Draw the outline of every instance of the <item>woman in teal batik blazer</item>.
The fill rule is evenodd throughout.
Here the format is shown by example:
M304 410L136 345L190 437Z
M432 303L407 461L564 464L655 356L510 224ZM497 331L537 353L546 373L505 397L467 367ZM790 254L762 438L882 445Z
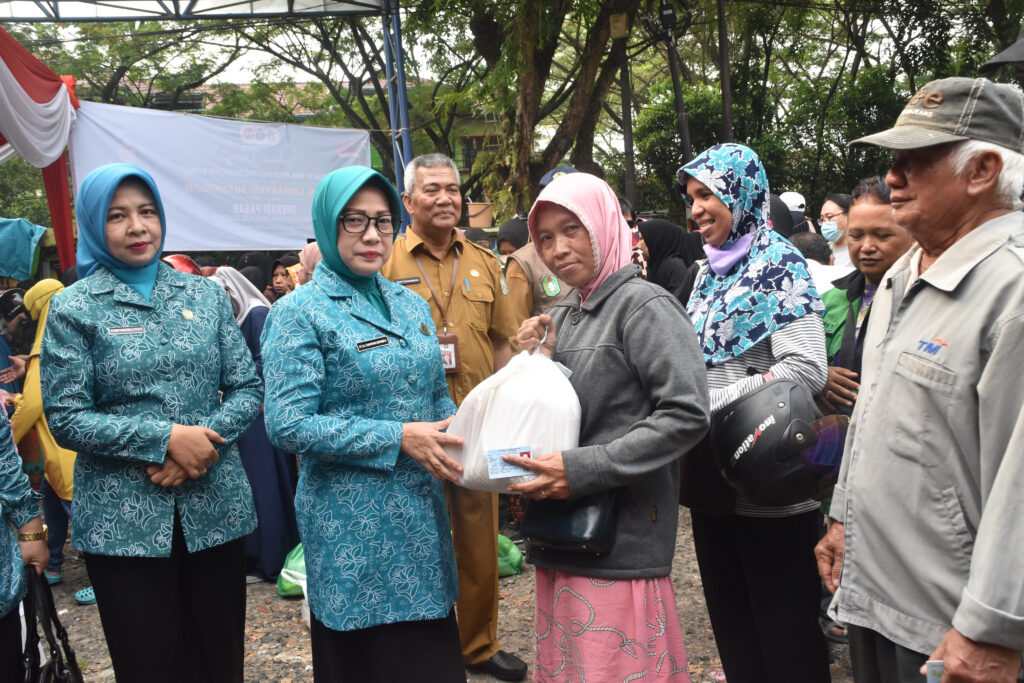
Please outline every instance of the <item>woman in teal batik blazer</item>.
M30 486L28 476L22 471L22 461L15 448L6 412L0 409L0 681L24 681L21 619L18 606L26 593L24 566L33 565L40 574L48 561L49 554L46 544L46 534L38 502L41 497Z
M159 261L167 222L155 183L145 171L127 164L112 164L95 169L83 181L77 196L79 282L53 297L40 359L45 414L59 444L76 452L72 545L84 551L117 681L241 681L245 608L244 538L256 525L251 494L234 442L255 418L261 404L261 384L225 293L213 282L176 271Z
M447 390L435 329L426 303L412 292L383 278L378 272L389 256L402 211L397 192L381 174L360 166L334 170L319 183L313 202L313 226L323 257L310 281L271 308L261 344L266 392L265 414L269 435L278 449L301 455L296 509L307 569L314 676L316 681L466 681L452 606L458 593L456 567L441 479L455 480L459 468L442 447L460 440L442 433L456 409Z

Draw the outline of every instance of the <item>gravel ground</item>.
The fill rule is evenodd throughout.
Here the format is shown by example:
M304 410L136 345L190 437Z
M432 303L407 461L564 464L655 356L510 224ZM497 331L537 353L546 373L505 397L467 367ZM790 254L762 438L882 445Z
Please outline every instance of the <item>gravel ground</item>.
M312 680L311 656L307 631L301 617L301 601L281 599L272 583L248 585L245 670L245 681L275 681L286 683ZM704 602L690 535L688 515L683 509L672 577L688 651L689 669L693 683L712 683L711 672L721 668ZM54 587L55 600L80 661L86 681L113 681L114 677L95 606L78 606L74 600L74 592L88 585L84 563L69 547L65 555L64 582ZM500 579L499 639L503 649L516 653L528 662L532 659L533 569L529 564L521 575ZM846 646L833 646L832 679L834 683L853 683ZM494 680L490 676L470 674L467 681L478 683Z

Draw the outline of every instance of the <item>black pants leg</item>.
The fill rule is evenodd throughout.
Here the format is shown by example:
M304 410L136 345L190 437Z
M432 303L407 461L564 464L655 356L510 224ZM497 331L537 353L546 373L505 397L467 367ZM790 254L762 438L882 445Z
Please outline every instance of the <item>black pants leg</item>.
M97 598L97 606L118 683L238 682L242 682L245 595L244 572L244 538L195 553L188 553L179 521L176 516L171 557L165 558L144 558L85 555L86 567Z
M819 586L813 548L817 541L817 511L781 518L757 518L734 516L718 519L692 512L694 542L709 614L723 666L730 683L781 683L792 681L823 683L830 681L827 646L817 621Z
M24 669L22 661L21 622L18 604L5 616L0 619L0 681L22 681L24 676Z
M898 645L871 629L848 625L847 630L850 646L851 663L855 680L859 683L921 683L925 679L919 672L920 667L926 662L928 656Z
M244 631L246 614L245 553L245 537L196 553L187 553L184 558L185 592L182 597L187 648L197 654L196 658L205 677L195 680L205 680L211 683L226 682L242 683L244 664Z
M352 631L336 631L327 627L311 614L311 639L314 679L315 683L390 683L394 681L416 681L422 683L465 683L466 676L461 653L461 647L454 609L443 619L401 622Z

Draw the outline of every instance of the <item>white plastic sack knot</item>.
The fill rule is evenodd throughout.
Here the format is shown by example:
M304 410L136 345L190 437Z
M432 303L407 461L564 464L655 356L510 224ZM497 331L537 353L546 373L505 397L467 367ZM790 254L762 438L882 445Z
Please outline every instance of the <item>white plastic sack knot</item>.
M469 489L500 492L507 492L510 484L532 480L537 476L521 468L504 462L501 456L505 453L534 457L576 447L578 443L581 411L579 400L561 365L540 353L531 354L524 351L517 355L501 370L479 384L466 397L446 432L463 438L463 447L448 447L448 453L465 468L458 484Z

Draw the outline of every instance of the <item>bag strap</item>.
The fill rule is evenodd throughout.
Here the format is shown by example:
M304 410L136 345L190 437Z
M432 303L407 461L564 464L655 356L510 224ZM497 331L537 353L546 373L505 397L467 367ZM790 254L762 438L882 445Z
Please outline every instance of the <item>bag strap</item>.
M54 669L56 680L80 683L83 679L74 651L71 646L66 630L60 622L49 585L33 569L31 573L35 591L37 618L42 626L50 649L50 654Z
M50 611L50 615L54 629L63 649L65 670L61 673L65 677L61 680L66 680L70 683L84 683L84 679L75 653L70 643L69 637L59 618L48 582L40 581L46 588Z
M52 595L48 589L48 585L44 590L42 578L33 570L31 580L34 588L36 616L44 634L49 647L49 657L56 672L63 671L63 657L53 632L50 610L52 602Z
M24 569L27 592L23 602L24 615L26 628L26 639L23 652L24 683L36 683L40 672L40 662L39 645L40 641L36 616L36 586L32 578L35 573L35 568L27 565Z

